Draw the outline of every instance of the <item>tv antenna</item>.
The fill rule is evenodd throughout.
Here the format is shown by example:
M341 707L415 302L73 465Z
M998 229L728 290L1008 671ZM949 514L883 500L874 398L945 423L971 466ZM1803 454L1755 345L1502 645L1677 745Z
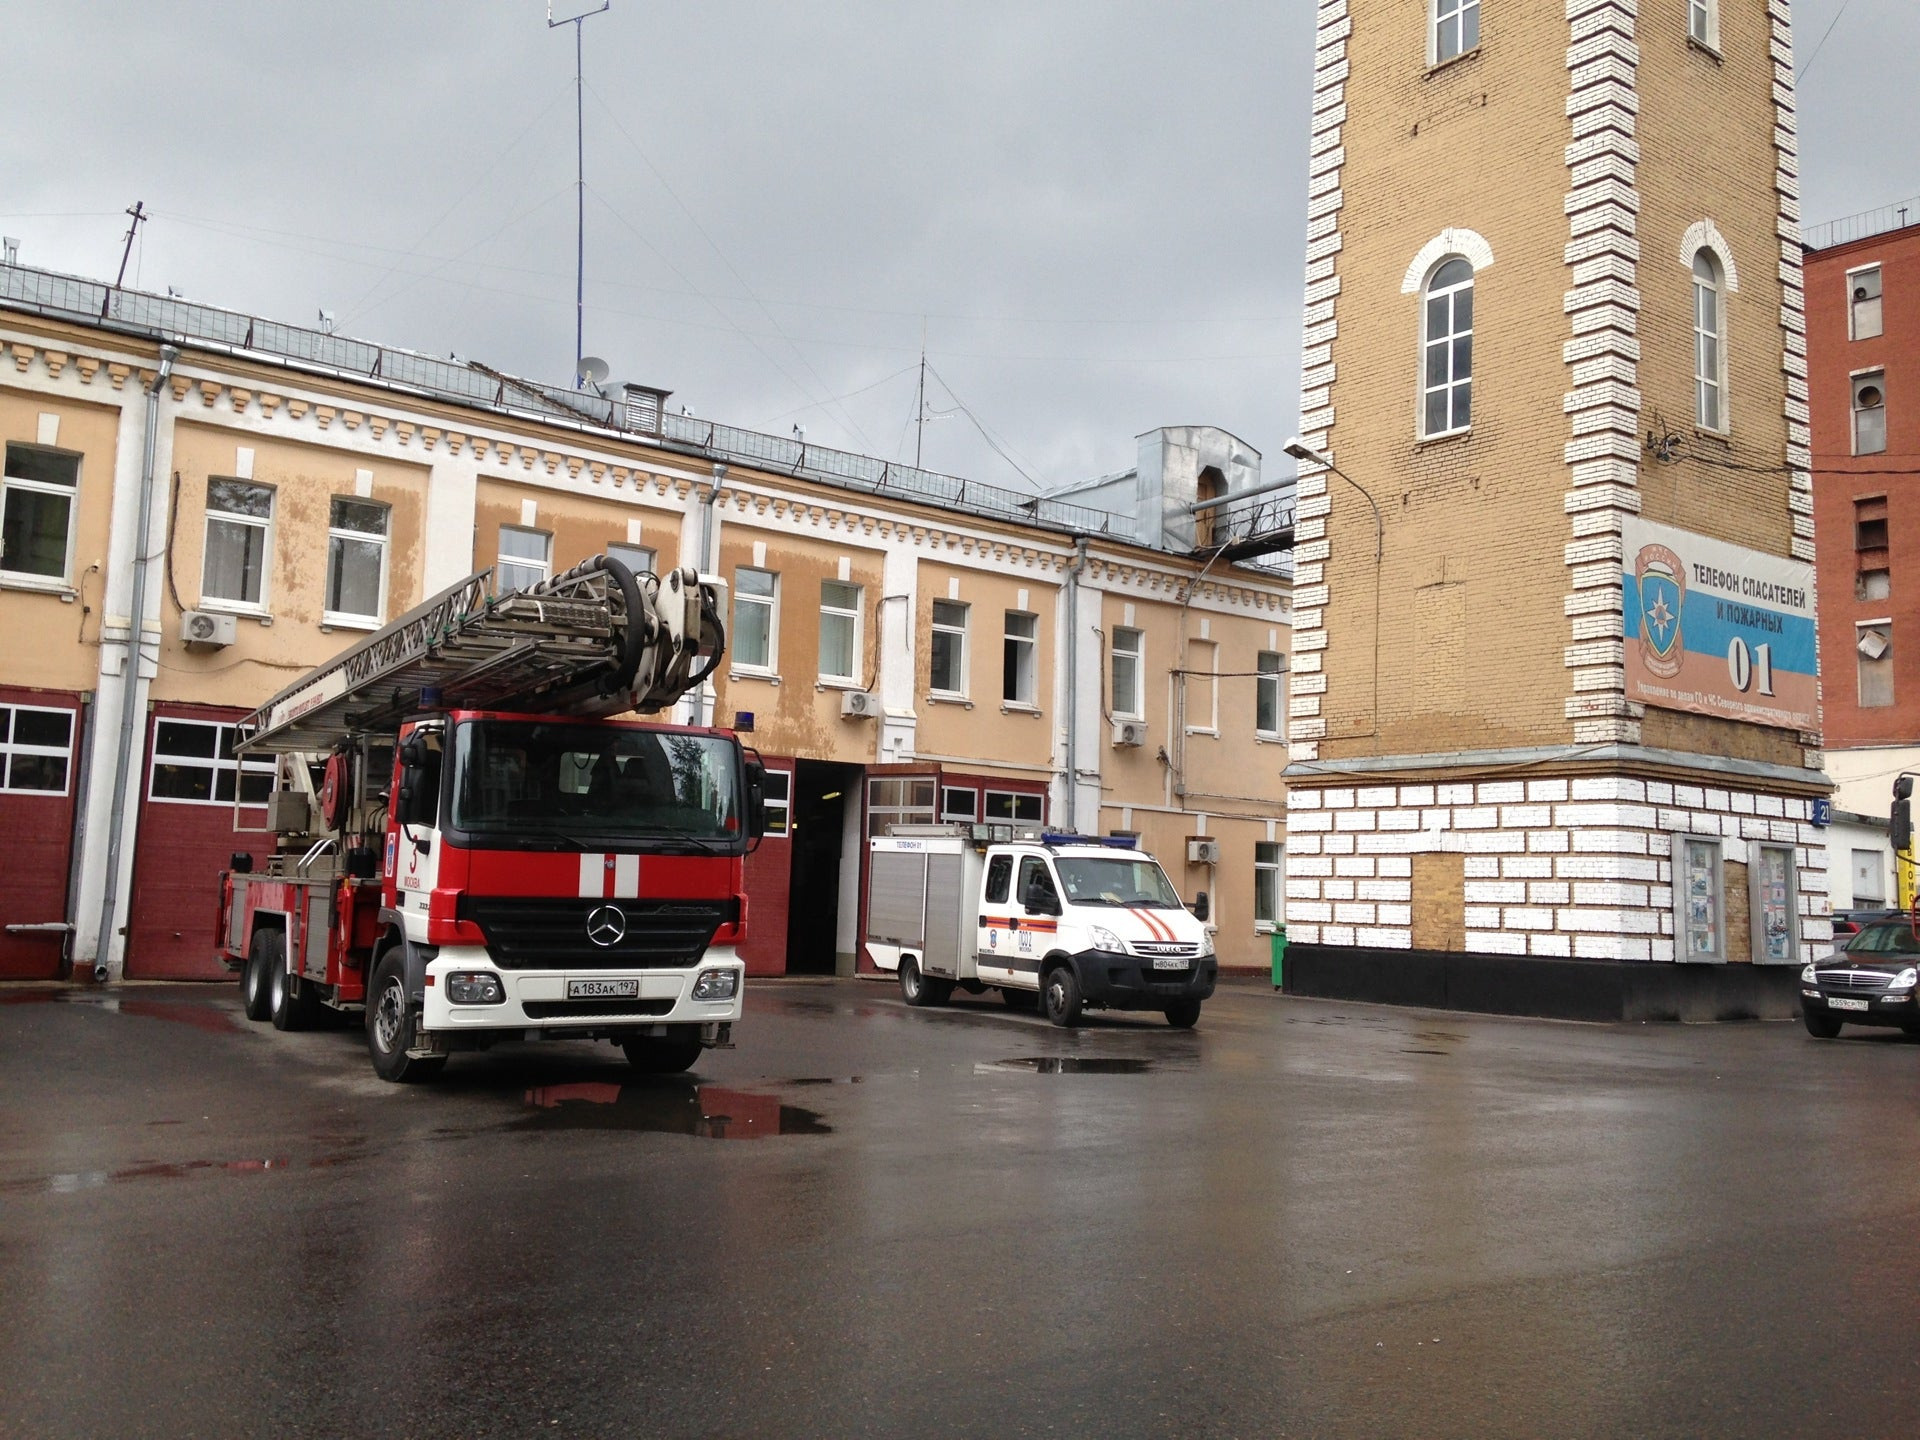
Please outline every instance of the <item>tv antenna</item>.
M554 19L552 0L548 0L547 26L550 30L566 24L574 25L576 33L577 236L576 303L576 357L584 357L584 139L582 31L585 19L611 10L611 0L607 0L599 7L568 18ZM584 388L586 379L577 366L574 381L576 389Z

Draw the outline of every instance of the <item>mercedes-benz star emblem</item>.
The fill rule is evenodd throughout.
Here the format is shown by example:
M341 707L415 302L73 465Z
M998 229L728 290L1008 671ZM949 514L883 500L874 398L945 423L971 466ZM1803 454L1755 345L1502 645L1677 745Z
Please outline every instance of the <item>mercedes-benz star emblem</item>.
M589 913L586 920L586 932L590 941L596 945L605 948L615 946L625 937L627 929L627 918L623 910L615 905L602 905Z

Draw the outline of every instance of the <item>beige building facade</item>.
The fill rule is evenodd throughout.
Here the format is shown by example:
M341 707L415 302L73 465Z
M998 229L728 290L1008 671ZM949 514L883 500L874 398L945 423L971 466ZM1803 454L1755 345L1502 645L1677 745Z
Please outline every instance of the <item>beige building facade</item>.
M288 680L477 569L493 567L501 588L555 574L603 550L644 568L693 564L727 582L729 656L676 719L741 728L774 777L773 831L748 863L749 961L754 973L847 973L859 967L866 837L897 821L985 819L1140 836L1186 896L1210 892L1223 965L1264 967L1279 908L1284 819L1282 714L1292 612L1283 576L1237 566L1092 507L1029 498L667 413L662 392L632 387L610 398L553 391L467 366L17 267L0 267L0 436L7 454L0 611L0 824L35 837L31 860L0 881L0 976L78 974L218 978L211 934L219 871L232 851L262 851L267 768L234 757L235 723Z

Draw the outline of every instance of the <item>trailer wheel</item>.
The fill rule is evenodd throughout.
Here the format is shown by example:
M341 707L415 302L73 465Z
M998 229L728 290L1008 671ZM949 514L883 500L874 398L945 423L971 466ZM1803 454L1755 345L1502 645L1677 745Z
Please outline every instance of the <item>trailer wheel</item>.
M1171 1027L1181 1029L1190 1029L1196 1024L1201 1012L1201 1001L1188 999L1175 1002L1165 1007L1166 1020Z
M638 1071L663 1074L681 1073L691 1068L701 1054L702 1048L697 1036L681 1037L650 1037L644 1036L621 1041L621 1047L630 1065Z
M1046 1018L1056 1026L1069 1027L1076 1026L1082 1015L1084 1000L1075 974L1070 964L1060 963L1043 976L1041 996Z
M368 1043L374 1069L381 1079L396 1083L413 1083L433 1078L444 1066L445 1056L418 1058L407 1055L417 1033L418 1018L407 990L404 952L398 947L387 950L375 966L368 989L365 1013Z
M247 959L240 974L240 987L244 1013L249 1020L259 1022L269 1020L272 1010L265 942L272 932L263 930L253 936Z

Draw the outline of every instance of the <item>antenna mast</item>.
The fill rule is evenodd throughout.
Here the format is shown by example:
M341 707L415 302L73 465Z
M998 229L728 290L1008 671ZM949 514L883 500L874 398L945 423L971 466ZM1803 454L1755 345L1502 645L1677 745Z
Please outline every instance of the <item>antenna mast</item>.
M580 359L584 354L584 122L583 99L583 52L582 35L584 20L610 10L611 0L607 0L599 7L572 17L556 20L549 0L547 25L550 30L571 23L576 29L577 245L576 292L576 337L574 371L575 388L583 388Z
M922 449L926 416L925 399L926 351L926 323L923 317L923 331L919 370L918 395L916 421L916 452L915 469L922 468Z

